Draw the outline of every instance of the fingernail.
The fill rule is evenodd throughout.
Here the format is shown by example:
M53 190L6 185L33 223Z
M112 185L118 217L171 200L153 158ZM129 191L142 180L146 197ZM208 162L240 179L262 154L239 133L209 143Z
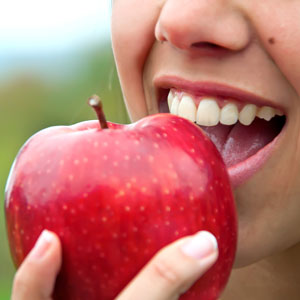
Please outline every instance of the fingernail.
M31 252L30 256L35 259L38 259L43 257L46 253L54 239L53 234L51 234L48 230L44 230L40 236L39 237L34 247Z
M196 259L201 259L206 257L214 253L218 248L218 244L216 238L210 232L206 231L200 231L190 240L185 243L181 248L184 254Z

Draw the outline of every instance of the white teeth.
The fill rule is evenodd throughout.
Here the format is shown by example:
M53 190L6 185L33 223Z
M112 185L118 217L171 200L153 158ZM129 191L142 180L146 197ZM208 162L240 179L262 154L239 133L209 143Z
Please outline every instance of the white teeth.
M274 108L266 106L262 107L257 111L257 112L256 116L261 119L265 119L266 121L270 121L275 115L276 113Z
M178 113L179 101L178 96L176 96L173 98L172 105L170 111L172 114L178 115Z
M239 119L240 123L246 126L250 125L253 121L255 118L257 109L256 105L252 104L248 104L243 107L244 108L240 111L239 115Z
M236 123L238 119L239 113L236 105L232 103L228 103L230 104L226 104L221 110L220 119L220 123L226 125L232 125Z
M192 98L186 95L184 95L181 100L178 109L178 115L187 119L193 122L197 121L196 120L196 106Z
M174 98L174 94L172 90L171 89L168 95L168 102L169 110L171 110L172 104Z
M207 98L201 99L197 109L193 97L185 93L180 100L179 94L173 90L170 90L168 97L168 104L170 112L175 115L178 115L198 124L204 126L214 126L219 123L226 125L232 125L239 121L242 125L249 126L253 122L256 117L269 121L276 115L282 116L284 115L282 111L268 106L264 106L260 108L253 104L246 104L239 113L237 105L231 102L227 103L221 110L218 103L214 98Z
M285 114L283 112L278 109L276 109L275 112L275 114L279 116L283 116Z
M198 107L197 112L196 120L197 124L204 126L214 126L218 124L220 119L220 109L216 101L211 99L205 99L200 102Z

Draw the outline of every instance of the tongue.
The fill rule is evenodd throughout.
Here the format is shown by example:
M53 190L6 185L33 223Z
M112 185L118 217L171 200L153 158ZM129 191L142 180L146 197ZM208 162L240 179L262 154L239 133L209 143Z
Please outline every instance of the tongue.
M272 141L279 133L282 127L276 116L270 121L267 121L256 118L252 124L248 126L245 126L239 123L239 122L232 126L228 126L220 124L216 126L208 127L200 126L214 143L221 154L225 163L229 167L235 165L255 154L259 150Z

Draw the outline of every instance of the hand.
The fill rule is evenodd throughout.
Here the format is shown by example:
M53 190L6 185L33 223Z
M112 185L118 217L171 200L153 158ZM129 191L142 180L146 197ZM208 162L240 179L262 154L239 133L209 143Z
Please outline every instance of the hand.
M61 245L58 237L50 231L44 230L40 236L34 247L23 262L16 273L14 280L11 300L50 300L53 291L56 278L61 266L62 258L62 254Z
M152 259L128 285L115 300L130 300L134 299L153 300L173 300L178 299L180 295L187 291L199 277L203 275L214 263L217 259L218 253L216 239L210 234L206 232L201 232L197 234L180 239L159 251ZM17 272L15 278L13 286L12 300L50 300L54 288L55 280L61 265L61 246L58 237L54 234L48 231L44 231L35 246L26 258Z
M217 242L214 236L206 231L202 231L192 236L182 238L176 241L159 251L152 259L128 285L115 300L130 300L134 299L153 300L175 300L179 298L181 294L185 293L215 262L218 256L218 249Z

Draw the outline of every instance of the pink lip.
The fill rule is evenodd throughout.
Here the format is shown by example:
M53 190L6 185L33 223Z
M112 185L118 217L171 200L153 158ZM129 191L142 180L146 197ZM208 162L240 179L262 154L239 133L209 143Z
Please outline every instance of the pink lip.
M172 76L164 76L155 79L154 84L158 90L158 96L160 89L166 89L175 88L197 96L208 95L234 99L243 102L252 103L258 106L270 106L279 109L284 112L284 109L271 101L245 91L222 84L209 82L192 82ZM286 124L285 124L278 136L277 136L268 144L246 160L228 168L230 179L233 187L236 187L242 184L259 171L278 146L285 132Z
M243 102L250 103L254 104L258 106L270 106L278 109L284 112L284 108L280 107L277 103L275 103L268 99L261 97L249 92L223 84L211 82L194 82L183 79L173 76L163 76L154 79L154 86L157 87L157 92L159 96L161 89L168 89L173 88L184 91L190 94L197 96L206 95L225 98L230 99L234 99Z

